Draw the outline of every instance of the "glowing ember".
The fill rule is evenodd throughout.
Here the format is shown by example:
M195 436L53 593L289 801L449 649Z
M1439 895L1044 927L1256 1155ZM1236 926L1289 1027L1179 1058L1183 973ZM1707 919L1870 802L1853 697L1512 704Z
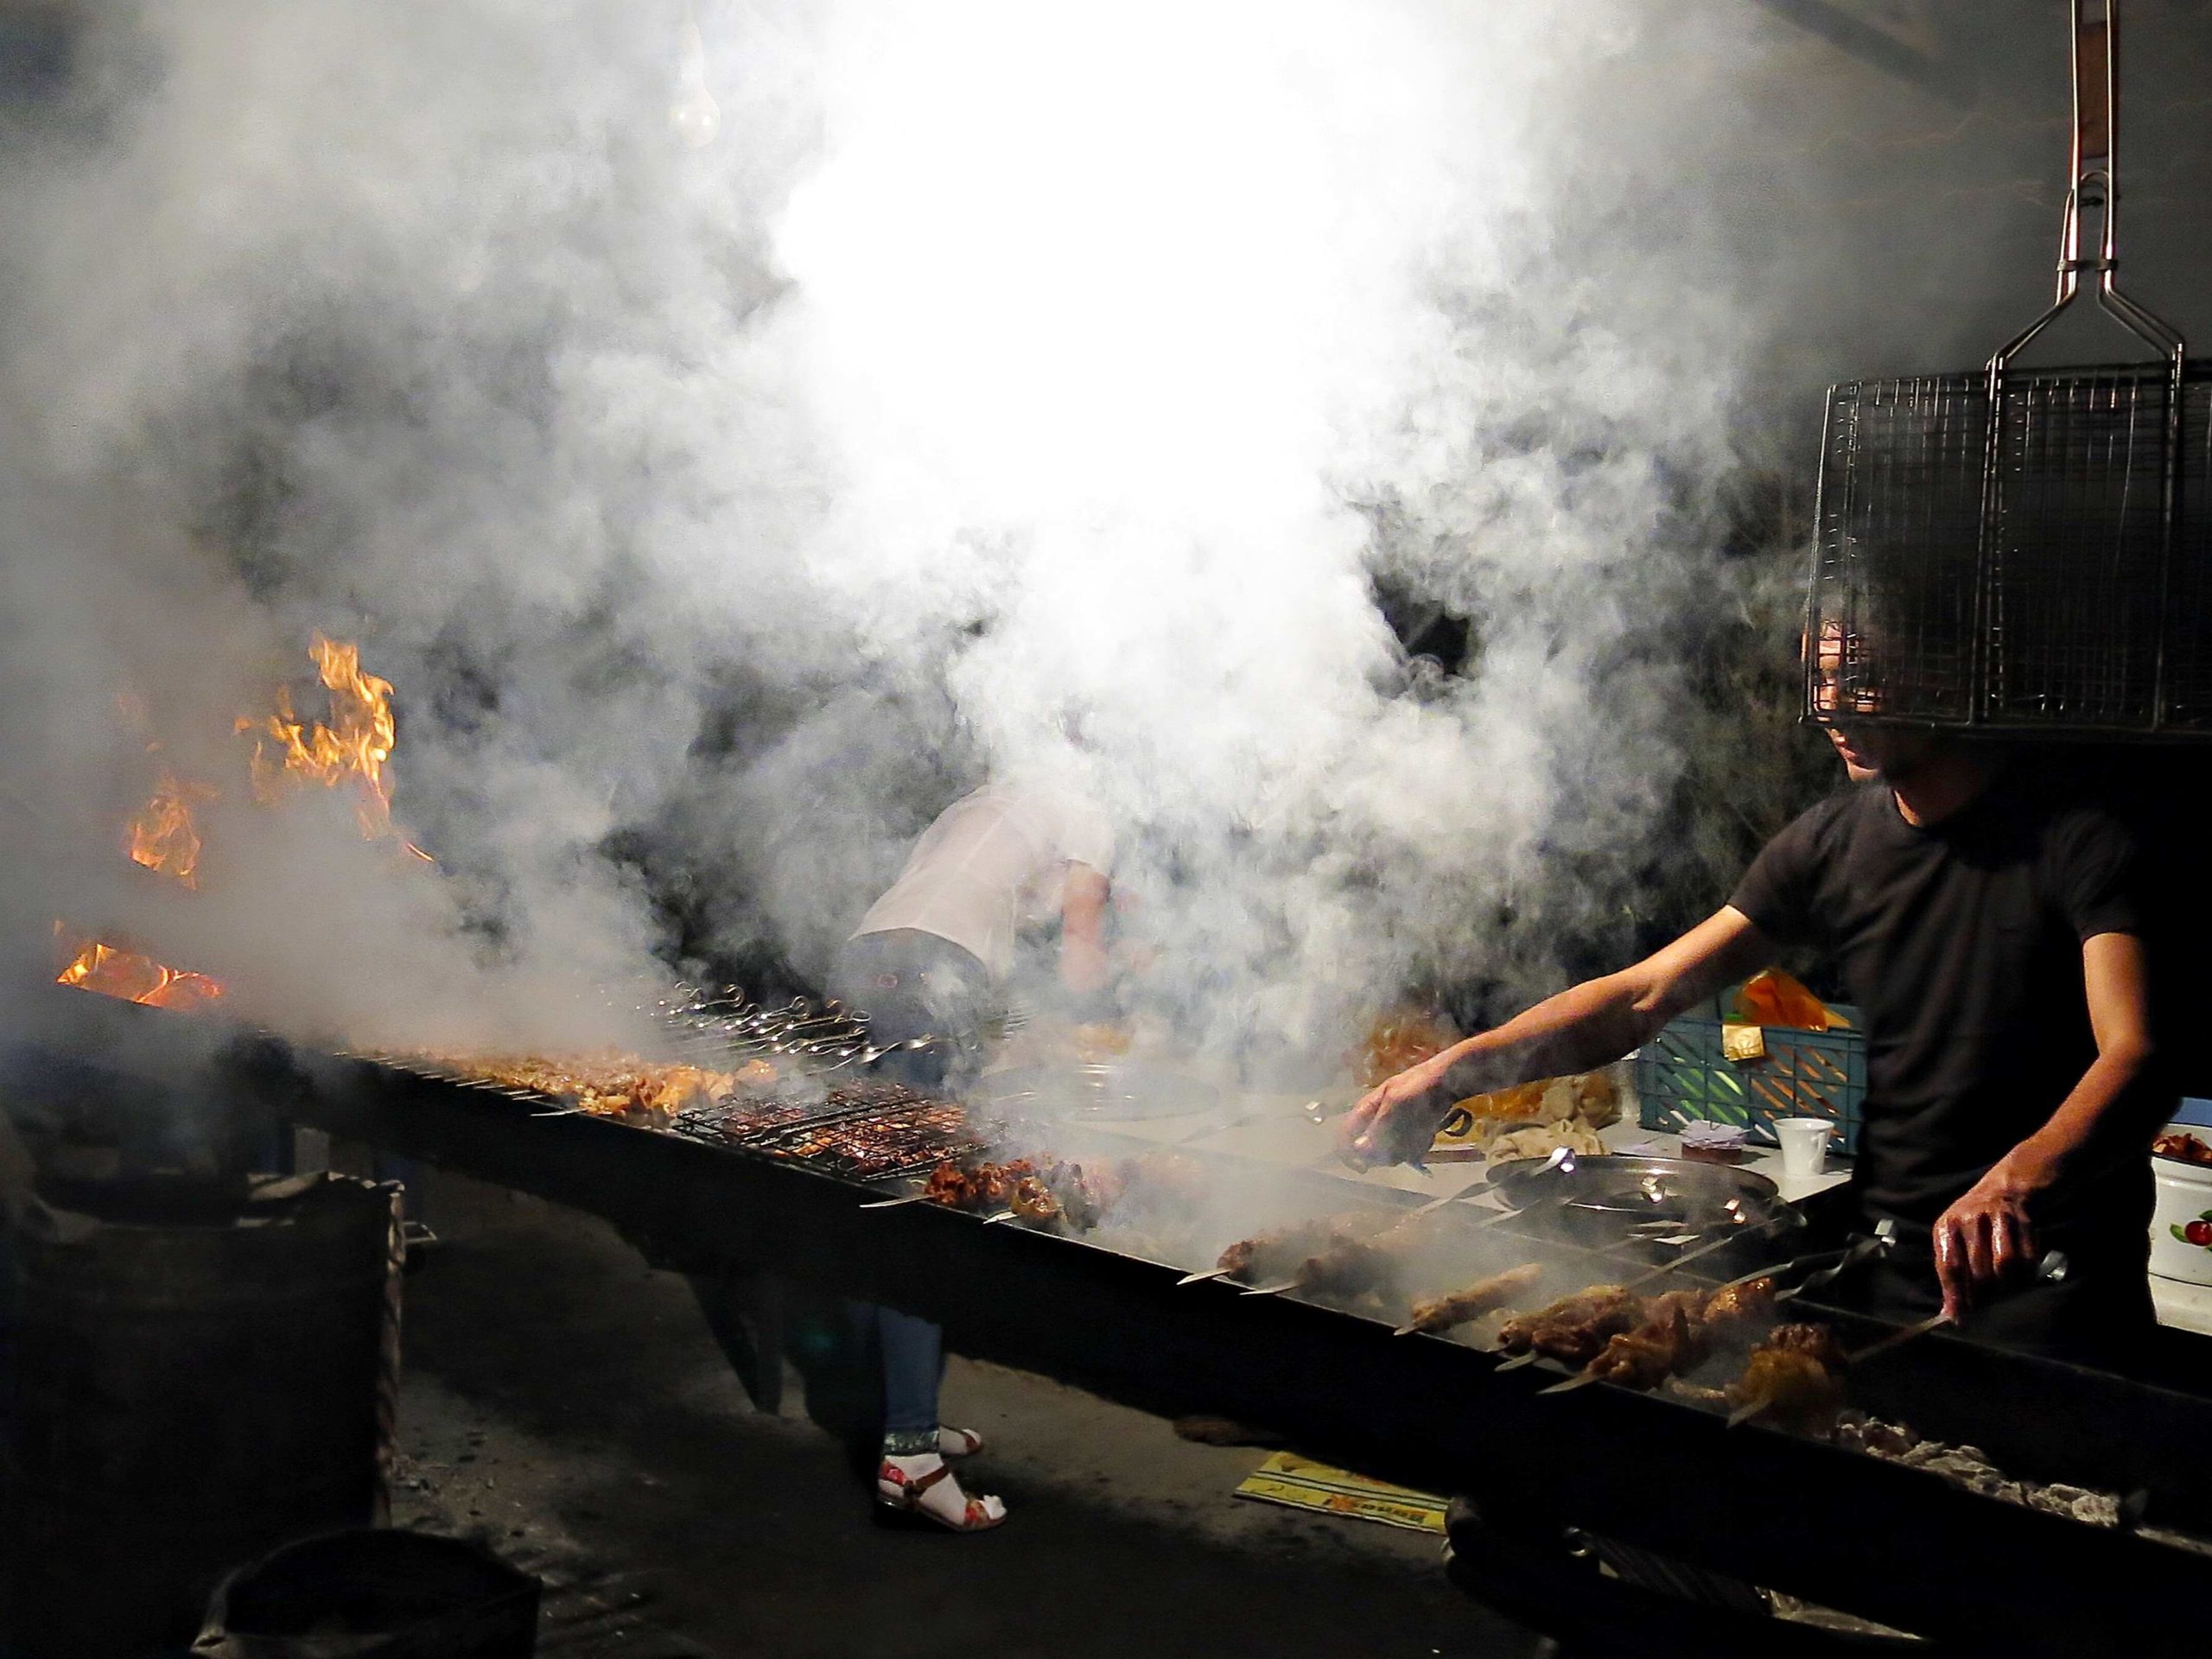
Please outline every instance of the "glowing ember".
M394 748L396 728L391 705L391 683L361 670L358 645L334 641L317 632L308 647L329 696L331 720L308 725L296 714L289 688L278 687L276 714L238 720L236 730L257 734L251 771L257 799L267 805L280 801L287 789L308 782L333 788L352 782L357 788L356 815L365 837L375 839L392 833L386 766ZM429 861L429 855L404 841L408 851Z
M170 1008L188 1008L221 996L224 989L218 981L201 974L169 968L141 953L91 940L83 940L70 963L56 976L58 984L86 989L115 998ZM65 931L57 922L57 933Z
M198 887L196 872L202 843L194 819L194 804L215 799L218 792L211 785L181 781L167 768L162 769L152 798L130 823L124 849L133 861L155 871L175 877L188 887Z

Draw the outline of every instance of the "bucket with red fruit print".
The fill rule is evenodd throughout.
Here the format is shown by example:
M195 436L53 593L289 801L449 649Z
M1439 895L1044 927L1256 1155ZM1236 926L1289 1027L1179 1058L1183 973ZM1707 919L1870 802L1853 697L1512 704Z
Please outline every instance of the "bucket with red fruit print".
M2158 1139L2152 1158L2158 1204L2151 1229L2151 1268L2154 1274L2197 1284L2212 1284L2212 1127L2177 1122Z

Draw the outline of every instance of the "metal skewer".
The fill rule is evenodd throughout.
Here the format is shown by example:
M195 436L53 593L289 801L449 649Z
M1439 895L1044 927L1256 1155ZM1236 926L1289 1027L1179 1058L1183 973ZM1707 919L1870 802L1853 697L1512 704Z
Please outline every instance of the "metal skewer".
M1701 1245L1626 1282L1624 1288L1630 1290L1654 1281L1734 1243L1789 1221L1802 1225L1802 1217L1793 1209L1784 1209L1765 1221L1742 1225L1719 1238ZM1755 1271L1737 1282L1747 1282L1774 1270L1770 1268Z
M1567 1379L1539 1390L1540 1395L1554 1395L1566 1393L1592 1385L1601 1379L1593 1372L1586 1368Z
M1892 1350L1955 1321L1948 1313L1940 1312L1887 1335L1847 1356L1847 1364L1855 1365L1867 1359Z
M1233 1270L1228 1268L1217 1266L1213 1268L1192 1272L1185 1274L1177 1281L1178 1287L1221 1278L1230 1275Z

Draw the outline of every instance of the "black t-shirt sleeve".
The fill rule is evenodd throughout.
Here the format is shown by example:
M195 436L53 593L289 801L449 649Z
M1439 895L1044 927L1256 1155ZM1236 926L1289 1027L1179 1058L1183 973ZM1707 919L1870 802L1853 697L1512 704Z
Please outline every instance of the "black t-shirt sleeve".
M1744 915L1777 944L1794 945L1816 943L1818 930L1814 912L1820 830L1830 813L1825 805L1804 814L1784 829L1760 851L1731 896L1727 905Z
M2079 940L2109 931L2141 936L2146 924L2139 887L2140 861L2133 836L2119 821L2101 810L2084 808L2065 814L2053 823L2046 849L2046 878L2052 898Z

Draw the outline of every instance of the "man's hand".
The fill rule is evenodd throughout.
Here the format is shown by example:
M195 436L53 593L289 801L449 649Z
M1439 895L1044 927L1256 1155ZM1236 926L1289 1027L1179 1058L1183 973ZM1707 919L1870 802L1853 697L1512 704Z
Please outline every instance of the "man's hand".
M1452 1103L1442 1085L1452 1062L1450 1050L1405 1069L1368 1092L1354 1107L1339 1131L1339 1148L1346 1160L1363 1166L1399 1162L1424 1150Z
M1933 1229L1936 1266L1943 1299L1943 1312L1955 1320L1989 1287L2032 1265L2038 1255L2028 1213L2030 1200L2049 1180L2009 1158L2003 1160L1939 1217Z

